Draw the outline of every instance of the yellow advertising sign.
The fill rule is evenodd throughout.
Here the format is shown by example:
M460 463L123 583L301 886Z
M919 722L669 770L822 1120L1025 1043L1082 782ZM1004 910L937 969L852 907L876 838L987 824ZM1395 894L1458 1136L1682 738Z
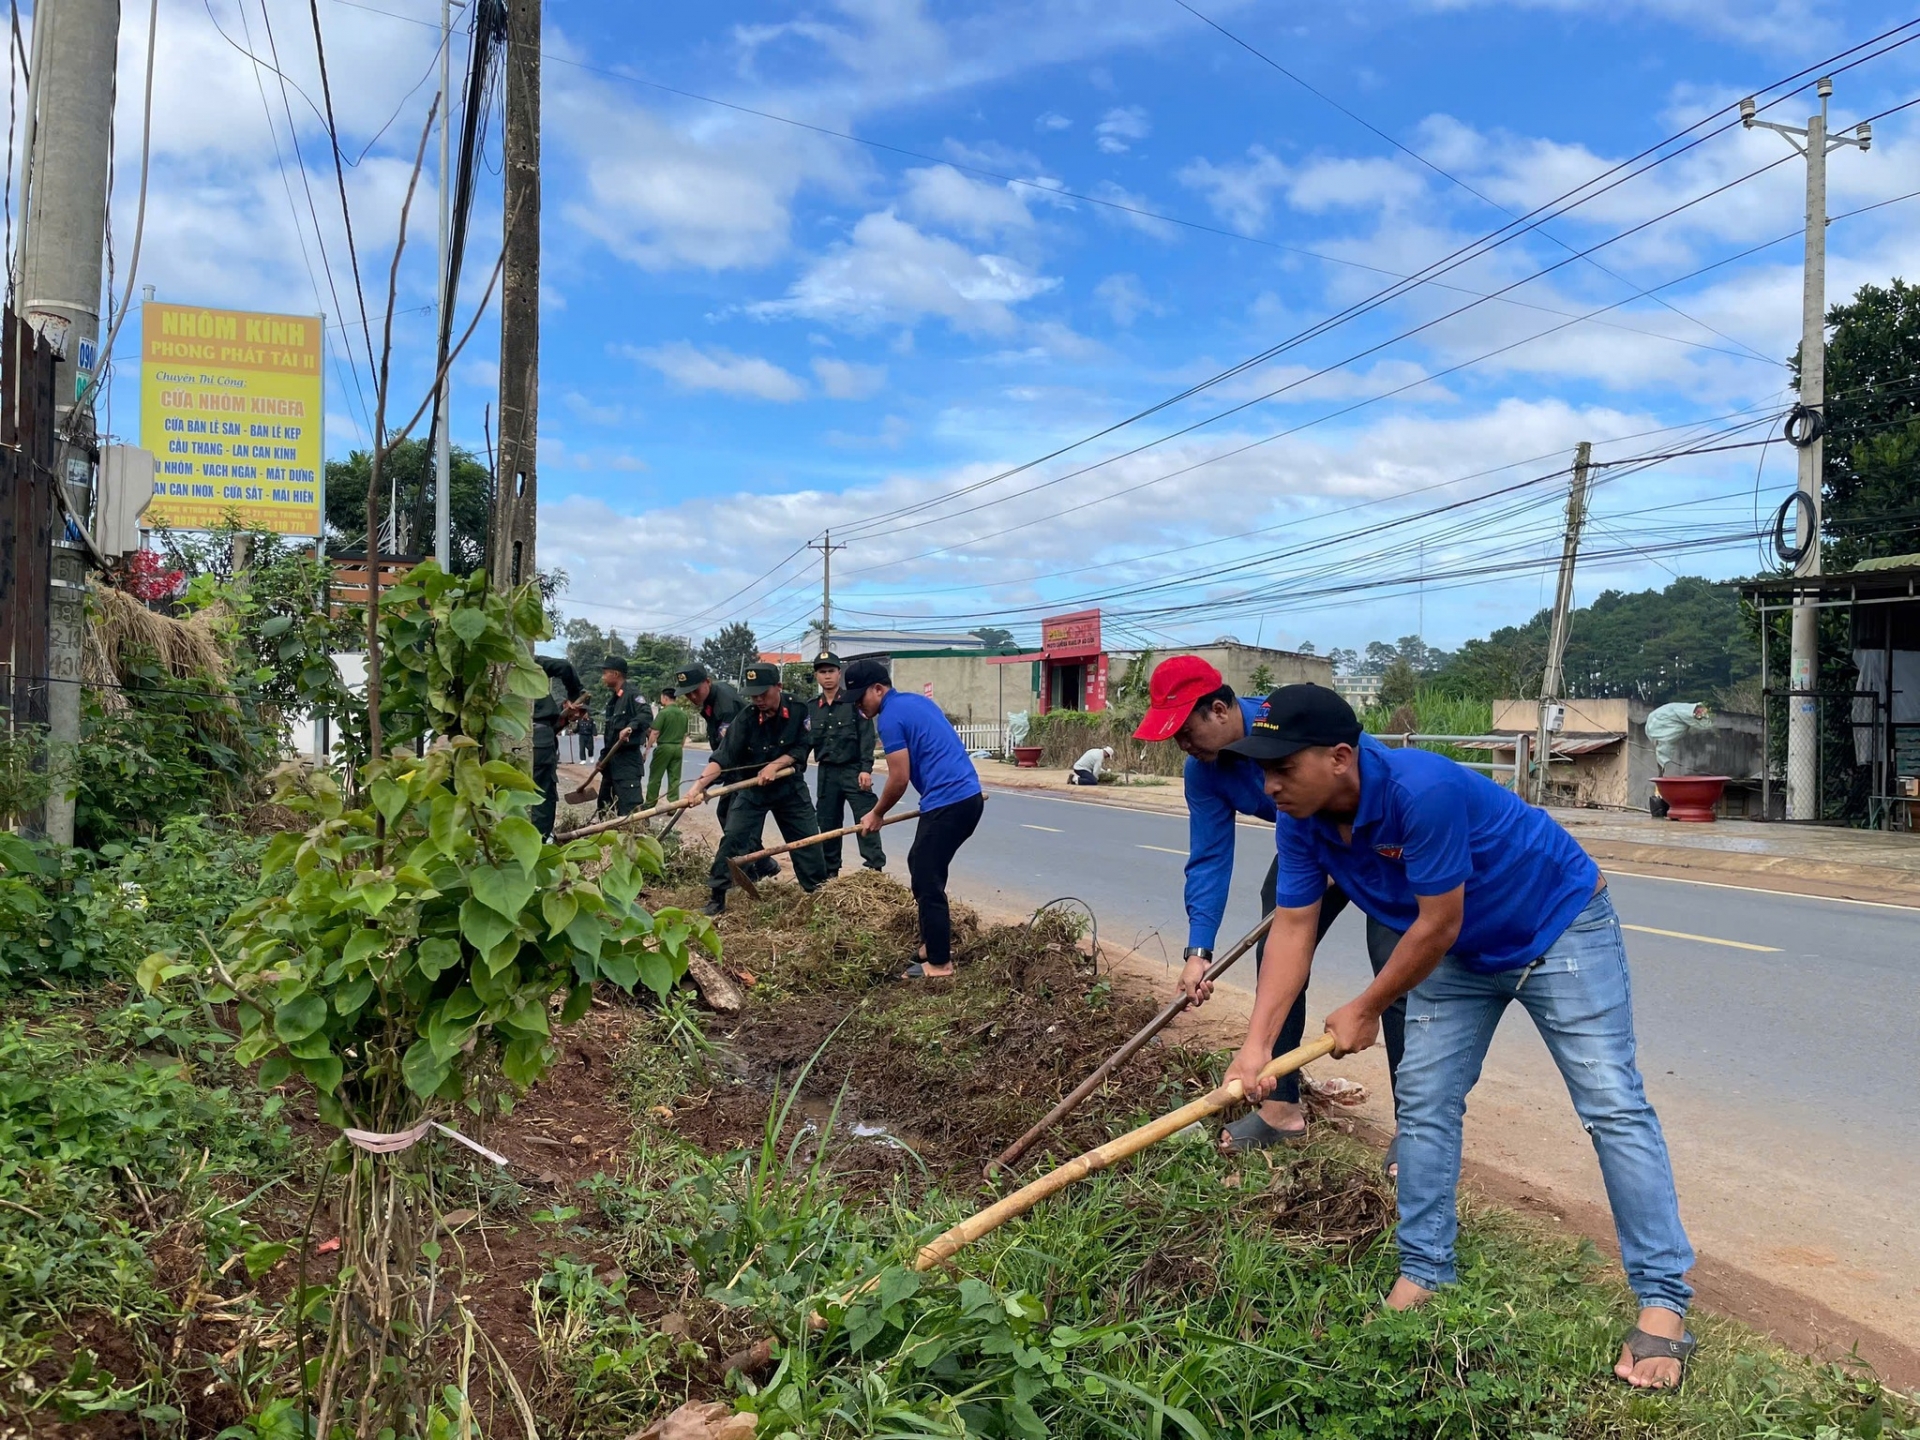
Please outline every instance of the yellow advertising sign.
M142 313L141 444L156 455L155 495L143 521L147 526L205 530L232 517L245 525L292 535L318 535L322 494L322 322L318 317L267 314L148 302Z

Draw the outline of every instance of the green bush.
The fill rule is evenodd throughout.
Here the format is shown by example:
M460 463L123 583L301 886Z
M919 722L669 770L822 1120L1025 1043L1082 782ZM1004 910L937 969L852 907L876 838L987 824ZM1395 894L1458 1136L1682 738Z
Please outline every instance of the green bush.
M1060 710L1032 717L1027 743L1042 746L1041 766L1061 768L1071 765L1085 750L1098 746L1111 746L1115 754L1107 772L1175 776L1181 774L1186 756L1172 743L1145 744L1132 738L1144 710L1113 707L1099 712Z

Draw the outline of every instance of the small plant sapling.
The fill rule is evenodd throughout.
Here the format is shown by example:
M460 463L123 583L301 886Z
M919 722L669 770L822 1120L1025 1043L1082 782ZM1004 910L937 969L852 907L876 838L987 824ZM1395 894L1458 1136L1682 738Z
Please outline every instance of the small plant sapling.
M665 997L685 972L689 944L719 953L711 923L674 909L650 913L638 902L643 880L662 871L661 848L649 837L598 836L561 847L545 843L524 814L539 790L510 751L530 733L530 698L546 693L547 679L530 655L547 624L536 588L501 594L482 572L455 578L428 562L382 596L382 728L394 748L362 769L356 809L325 774L295 780L279 798L308 823L271 840L262 866L269 894L237 910L208 981L214 1000L237 1000L241 1036L234 1053L272 1087L299 1073L313 1086L326 1124L387 1134L505 1106L508 1088L485 1083L496 1074L523 1090L553 1061L552 1026L584 1016L596 980ZM434 1292L438 1279L431 1176L414 1149L375 1155L341 1141L334 1154L342 1260L316 1379L316 1434L417 1433L445 1400L435 1378ZM183 972L179 963L156 955L142 978L155 982Z

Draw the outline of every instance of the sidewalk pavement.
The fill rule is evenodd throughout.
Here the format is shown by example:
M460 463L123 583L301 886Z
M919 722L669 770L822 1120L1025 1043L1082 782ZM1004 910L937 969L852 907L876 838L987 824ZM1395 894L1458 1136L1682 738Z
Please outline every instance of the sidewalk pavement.
M1659 821L1642 812L1554 808L1550 813L1604 866L1762 890L1920 907L1920 835L1733 820L1704 825ZM1069 786L1065 769L1022 769L1008 762L978 758L974 761L984 785L1054 794L1081 801L1178 814L1185 812L1184 792L1179 777L1141 776L1096 787Z

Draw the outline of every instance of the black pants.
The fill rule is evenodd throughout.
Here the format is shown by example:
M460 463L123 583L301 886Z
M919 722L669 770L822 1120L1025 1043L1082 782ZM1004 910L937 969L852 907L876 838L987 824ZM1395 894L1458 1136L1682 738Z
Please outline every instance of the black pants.
M860 773L857 763L818 765L816 811L819 828L823 832L842 827L844 813L850 808L854 824L864 818L877 801L871 789L863 790L858 784ZM873 869L883 869L887 861L879 836L862 834L856 838L864 865ZM838 876L843 863L845 842L844 838L824 842L819 848L830 876Z
M626 816L641 807L645 789L644 764L639 752L633 752L630 760L626 751L609 760L601 773L599 811L603 814L610 810L619 816Z
M529 818L544 840L551 836L558 804L558 754L557 733L553 725L537 722L532 727L532 777L541 790L542 799L529 811Z
M952 933L950 909L946 891L951 862L961 846L972 836L984 812L984 794L977 794L967 799L922 812L916 824L916 833L907 858L912 892L917 904L920 937L926 952L925 965L941 969L952 962Z
M724 835L710 871L710 883L715 899L722 899L732 882L727 860L760 849L765 817L771 813L784 840L791 842L820 833L814 808L802 779L789 776L768 785L741 791L723 798L733 802L728 811ZM811 891L828 879L820 847L812 846L789 852L795 875L804 890Z

